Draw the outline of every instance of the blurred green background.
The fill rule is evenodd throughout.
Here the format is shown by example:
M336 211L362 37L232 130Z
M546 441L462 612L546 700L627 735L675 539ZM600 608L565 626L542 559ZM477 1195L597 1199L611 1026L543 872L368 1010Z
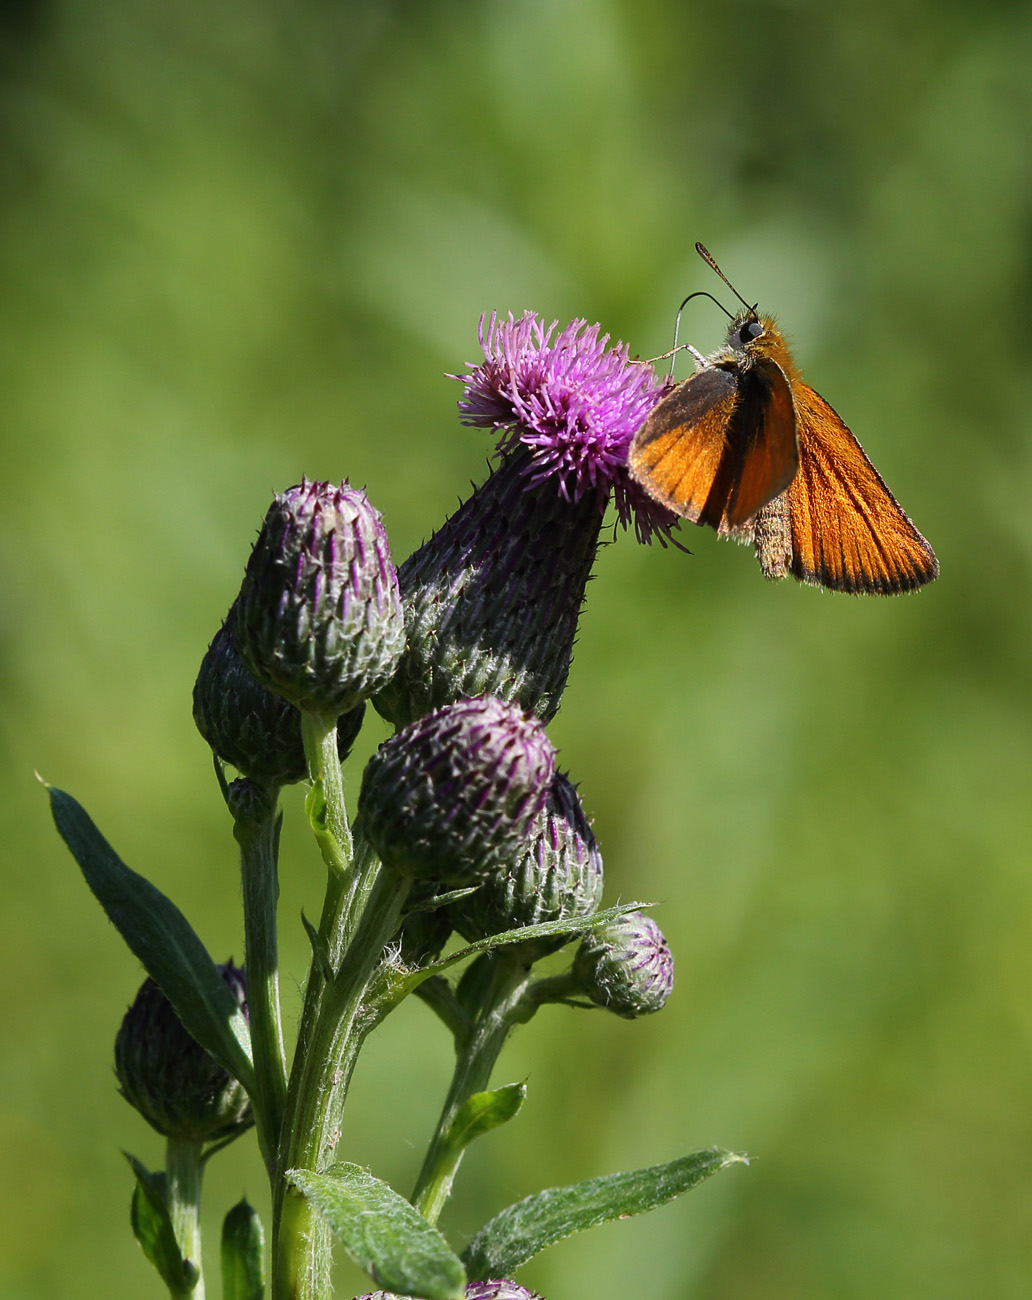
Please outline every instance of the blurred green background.
M495 1080L530 1079L524 1115L473 1149L445 1224L458 1244L493 1211L533 1190L722 1143L755 1156L669 1207L553 1247L520 1276L552 1300L1027 1297L1032 1289L1032 952L1030 627L1032 423L1027 337L1032 263L1032 10L1027 3L747 0L708 6L659 0L223 0L219 4L8 0L0 11L0 403L2 418L3 879L0 1296L13 1300L162 1294L128 1230L129 1173L120 1146L157 1166L162 1144L114 1091L111 1040L142 975L90 896L54 832L33 769L80 797L126 860L177 899L217 958L242 957L234 841L189 704L197 663L231 600L270 494L307 475L366 484L403 559L486 471L487 435L458 426L451 372L477 357L476 318L489 309L594 319L644 357L668 347L675 306L693 288L719 288L692 248L702 238L744 294L779 313L806 376L842 413L941 558L942 579L916 597L857 600L763 580L748 552L690 528L691 557L619 538L598 557L565 706L550 730L596 824L611 898L651 898L677 957L677 988L665 1014L637 1024L555 1008L518 1034ZM409 1189L450 1071L448 1042L418 1003L393 1017L362 1060L342 1152ZM300 790L286 798L282 943L291 1016L306 960L299 910L317 911L322 870L300 827ZM225 1209L243 1193L266 1206L251 1142L215 1161L205 1190L209 1247ZM723 317L695 303L684 335L706 350L723 338ZM341 1265L339 1295L364 1290L359 1273ZM360 744L367 754L386 732L373 717Z

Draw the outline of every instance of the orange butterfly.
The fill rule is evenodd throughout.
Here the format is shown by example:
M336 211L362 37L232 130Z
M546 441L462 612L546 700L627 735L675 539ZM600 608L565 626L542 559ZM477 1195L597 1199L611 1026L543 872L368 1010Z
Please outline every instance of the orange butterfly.
M692 523L711 525L720 535L753 542L764 576L775 580L791 573L799 580L850 593L895 594L921 587L939 574L934 552L903 511L849 429L829 404L799 378L784 338L772 317L759 315L738 295L702 244L695 245L700 254L738 296L745 309L733 317L724 348L705 358L693 352L701 368L662 399L633 439L628 460L631 476L655 499Z

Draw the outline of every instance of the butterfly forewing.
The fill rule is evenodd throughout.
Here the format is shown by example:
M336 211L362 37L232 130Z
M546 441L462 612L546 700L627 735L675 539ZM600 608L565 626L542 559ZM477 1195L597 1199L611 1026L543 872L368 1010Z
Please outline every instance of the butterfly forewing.
M677 514L693 522L699 521L726 455L726 432L738 403L738 386L734 375L719 367L705 367L676 388L657 405L634 439L629 456L629 467L632 475L652 496Z
M845 592L895 594L916 588L938 576L938 563L930 546L904 513L846 425L824 399L799 380L794 388L800 455L799 472L787 490L792 546L791 571L798 579Z

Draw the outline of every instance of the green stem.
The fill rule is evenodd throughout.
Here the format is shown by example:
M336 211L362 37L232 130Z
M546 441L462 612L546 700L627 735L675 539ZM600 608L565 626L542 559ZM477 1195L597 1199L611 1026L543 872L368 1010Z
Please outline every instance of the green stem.
M200 1205L203 1171L201 1156L202 1143L196 1140L179 1138L168 1138L166 1146L166 1200L176 1240L181 1254L196 1270L196 1279L192 1286L170 1289L171 1300L204 1300L205 1296L201 1246Z
M432 1225L436 1222L448 1198L465 1149L463 1142L454 1140L450 1130L457 1116L470 1097L487 1088L494 1065L514 1025L526 1019L524 996L531 979L530 968L501 954L496 960L494 975L481 1008L466 1040L459 1049L451 1085L412 1196L411 1201Z
M323 1221L303 1197L287 1185L282 1175L293 1169L321 1170L333 1162L348 1087L357 1055L374 1018L361 1016L363 998L387 942L396 931L410 883L381 867L373 854L360 842L358 860L365 865L363 879L373 878L357 929L332 982L324 982L303 1051L297 1055L288 1088L287 1111L281 1143L280 1176L274 1205L273 1300L323 1300L329 1293L329 1237ZM348 919L342 907L338 928L345 928ZM313 967L308 988L318 973Z
M253 820L241 818L235 823L235 835L240 845L244 916L248 1009L258 1096L254 1099L259 1142L268 1171L273 1175L286 1092L286 1065L278 981L277 904L279 891L277 865L280 818L277 809L277 792L271 789L267 809Z

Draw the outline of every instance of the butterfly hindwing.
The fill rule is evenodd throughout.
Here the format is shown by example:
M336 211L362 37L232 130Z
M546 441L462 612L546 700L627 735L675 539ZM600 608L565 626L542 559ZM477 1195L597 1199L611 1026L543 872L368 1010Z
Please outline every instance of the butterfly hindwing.
M930 546L905 514L847 426L825 400L799 380L794 386L799 444L799 472L787 490L791 540L791 571L799 580L850 593L895 594L916 588L938 576L938 563Z

